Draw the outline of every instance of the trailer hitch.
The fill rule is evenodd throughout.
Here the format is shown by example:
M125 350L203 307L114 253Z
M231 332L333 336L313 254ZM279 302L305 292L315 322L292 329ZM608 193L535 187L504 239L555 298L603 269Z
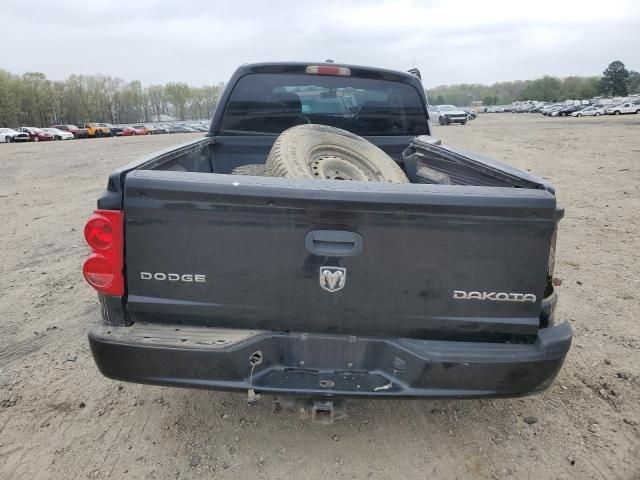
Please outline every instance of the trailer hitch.
M324 425L331 425L337 420L343 419L346 415L346 408L343 400L328 397L314 398L303 397L303 398L287 397L276 397L276 402L282 407L288 410L299 410L301 419L310 419L314 423Z
M313 405L311 409L311 419L313 423L328 425L332 425L335 420L335 409L333 400L326 400L324 401L314 401Z

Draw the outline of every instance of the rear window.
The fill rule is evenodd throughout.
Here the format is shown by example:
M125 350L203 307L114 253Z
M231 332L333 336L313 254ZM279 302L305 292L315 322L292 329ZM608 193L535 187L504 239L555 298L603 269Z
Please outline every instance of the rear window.
M413 136L428 133L426 113L420 96L413 86L398 82L357 78L353 77L283 74L250 74L240 79L236 85L227 104L222 121L220 135L233 135L278 134L290 127L307 123L322 124L341 128L363 136Z

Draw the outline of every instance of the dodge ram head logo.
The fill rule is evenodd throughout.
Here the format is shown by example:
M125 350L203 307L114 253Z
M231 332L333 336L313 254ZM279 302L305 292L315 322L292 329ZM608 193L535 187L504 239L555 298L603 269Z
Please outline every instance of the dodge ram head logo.
M321 267L320 269L319 278L320 286L325 290L332 293L341 290L345 286L346 280L346 269L339 267Z

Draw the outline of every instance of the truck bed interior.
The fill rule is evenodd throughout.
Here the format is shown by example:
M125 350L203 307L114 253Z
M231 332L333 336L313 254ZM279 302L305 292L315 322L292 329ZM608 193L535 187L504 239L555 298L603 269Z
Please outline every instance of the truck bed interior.
M443 147L432 142L430 137L423 136L414 138L397 138L373 137L367 139L383 150L403 168L411 183L422 184L463 185L536 189L553 190L546 182L525 172L487 157L459 149ZM138 169L151 170L229 174L237 167L249 164L264 164L276 138L276 135L260 136L229 136L204 139L180 146L139 165Z

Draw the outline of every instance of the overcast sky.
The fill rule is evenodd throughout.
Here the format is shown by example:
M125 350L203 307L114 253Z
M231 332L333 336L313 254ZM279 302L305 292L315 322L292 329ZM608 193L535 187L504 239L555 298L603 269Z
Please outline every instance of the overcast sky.
M405 70L415 65L421 69L425 86L456 83L490 83L503 80L530 79L545 75L599 75L610 61L620 59L631 69L640 70L640 1L636 0L537 0L528 2L488 0L410 1L355 1L197 0L193 1L131 0L127 1L3 0L0 6L0 68L19 74L29 71L42 71L51 79L62 79L73 73L92 74L101 73L150 84L183 81L195 86L226 81L237 65L248 62L289 60L316 61L331 58L337 62L376 66Z

